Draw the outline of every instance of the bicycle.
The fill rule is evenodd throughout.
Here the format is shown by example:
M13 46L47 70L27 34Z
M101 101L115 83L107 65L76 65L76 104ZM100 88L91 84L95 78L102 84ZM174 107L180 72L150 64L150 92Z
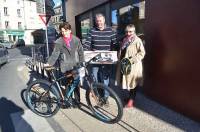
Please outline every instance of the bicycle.
M48 81L44 79L39 79L34 81L29 85L28 86L26 94L27 103L29 107L32 111L38 115L45 117L50 117L56 114L61 107L67 105L72 106L73 108L75 99L72 95L76 87L73 87L67 91L67 89L64 89L58 82L64 78L67 78L67 84L68 88L71 84L72 86L73 78L73 73L71 72L58 78L55 77L54 73L55 67L45 67L45 70L49 71L53 81L51 82ZM77 69L83 66L85 71L85 75L84 79L85 79L88 86L86 90L86 101L90 109L96 118L106 123L116 123L121 120L123 113L123 106L121 101L117 94L109 87L101 83L97 83L95 80L94 76L88 72L87 67L94 57L90 60L91 61L86 62L84 66L79 65L74 68ZM104 93L105 91L109 93L109 97L105 98ZM109 106L107 103L109 100Z

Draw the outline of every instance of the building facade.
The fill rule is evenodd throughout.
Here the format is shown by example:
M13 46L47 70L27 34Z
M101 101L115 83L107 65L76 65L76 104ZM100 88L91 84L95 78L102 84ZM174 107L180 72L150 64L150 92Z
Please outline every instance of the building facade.
M23 11L24 3L22 1L18 0L0 0L0 39L3 39L11 41L16 41L18 38L22 38L24 34L24 9Z
M55 28L58 33L59 31L59 25L62 21L63 23L63 18L62 5L61 4L59 5L55 7L54 6L54 11L55 15L52 17L52 21Z
M24 39L26 44L33 44L33 38L31 34L34 31L40 29L45 29L45 25L39 16L39 15L43 15L45 14L44 7L44 0L37 1L35 0L0 0L0 39L9 40L7 41L13 42L17 41L19 39ZM46 7L47 12L53 15L52 11L54 4L52 0L47 2L47 9ZM52 7L51 10L49 8Z
M200 1L175 0L174 2L166 0L163 1L157 0L152 1L136 0L66 0L66 14L67 20L72 24L73 30L83 43L89 29L94 26L94 17L96 13L101 13L105 15L107 25L111 26L116 30L118 37L119 42L124 33L123 31L125 26L129 23L135 23L137 34L142 35L145 40L146 55L144 61L144 83L143 90L146 95L164 105L193 119L200 121L200 95L199 97L200 89L200 82L199 78L200 70L199 71L200 64L196 57L200 55L200 45L199 47L200 40L198 36L200 32L200 27L198 23L200 22L199 9Z

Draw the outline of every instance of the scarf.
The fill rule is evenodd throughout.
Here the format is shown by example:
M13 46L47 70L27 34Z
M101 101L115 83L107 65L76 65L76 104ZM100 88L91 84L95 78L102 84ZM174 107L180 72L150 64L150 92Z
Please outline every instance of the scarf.
M135 35L130 35L132 36L127 36L123 39L121 47L122 50L128 47L135 39Z
M69 37L63 37L63 38L65 42L67 47L70 48L70 43L72 39L72 35L71 33Z

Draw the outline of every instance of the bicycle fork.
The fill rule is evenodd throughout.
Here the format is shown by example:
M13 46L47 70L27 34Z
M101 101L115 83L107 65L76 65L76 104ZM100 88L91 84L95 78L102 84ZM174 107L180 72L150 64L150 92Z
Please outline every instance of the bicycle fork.
M98 104L99 100L99 99L96 95L94 90L94 86L92 82L96 82L96 80L93 74L92 75L91 74L92 78L88 77L86 77L86 81L91 90L91 92L92 96L97 104Z

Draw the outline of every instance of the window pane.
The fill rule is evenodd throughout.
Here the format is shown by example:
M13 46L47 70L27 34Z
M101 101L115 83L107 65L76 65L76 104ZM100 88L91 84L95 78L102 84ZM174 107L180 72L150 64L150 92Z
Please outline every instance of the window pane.
M87 37L90 27L90 19L88 18L89 19L82 20L81 23L81 33L82 39L82 43L84 43Z
M144 34L143 25L145 17L145 1L135 1L134 4L130 4L119 8L117 10L116 8L111 12L112 18L112 28L115 29L119 40L120 40L124 37L125 33L125 29L126 25L130 24L134 24L136 28L136 33L139 34Z

